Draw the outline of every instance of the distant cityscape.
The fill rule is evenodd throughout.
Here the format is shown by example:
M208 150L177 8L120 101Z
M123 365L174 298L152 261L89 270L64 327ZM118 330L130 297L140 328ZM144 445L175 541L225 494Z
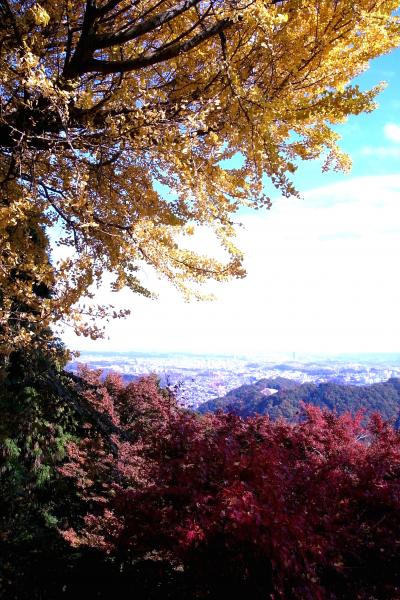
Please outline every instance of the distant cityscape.
M180 401L188 407L195 407L209 400L223 396L233 389L245 384L251 384L263 378L285 377L300 383L310 382L319 383L329 381L337 383L361 385L377 383L393 377L400 377L400 354L351 354L325 357L305 355L298 356L291 354L259 357L199 355L175 353L166 354L155 353L82 353L68 365L71 370L76 371L81 363L93 369L100 369L106 374L110 372L120 373L126 382L134 380L141 376L153 373L157 374L163 386L175 387Z

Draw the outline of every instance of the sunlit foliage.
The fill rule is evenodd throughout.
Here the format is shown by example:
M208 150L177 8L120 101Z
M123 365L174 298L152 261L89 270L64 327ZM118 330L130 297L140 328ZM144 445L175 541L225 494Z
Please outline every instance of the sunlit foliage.
M0 266L2 339L4 346L32 341L32 322L48 323L62 318L74 320L78 332L97 334L84 323L85 311L76 304L108 270L115 274L114 289L127 285L138 293L147 293L136 276L142 260L181 288L188 282L244 276L240 252L234 247L233 217L239 206L269 207L269 198L264 193L264 174L284 195L295 193L289 177L299 160L324 156L325 168L348 168L348 160L336 147L338 136L330 129L349 115L371 110L378 88L364 93L348 82L367 67L369 59L393 49L399 42L399 21L393 14L399 3L393 0L328 1L279 0L122 0L52 1L0 0L0 177L2 190L0 209ZM185 248L185 235L191 235L194 225L210 225L228 254L225 264ZM47 228L55 242L68 250L58 264L39 258L29 251L32 218L36 228ZM10 328L17 286L28 305L19 323ZM53 291L38 312L33 286L51 282ZM97 317L93 307L85 317ZM237 163L223 162L239 155Z

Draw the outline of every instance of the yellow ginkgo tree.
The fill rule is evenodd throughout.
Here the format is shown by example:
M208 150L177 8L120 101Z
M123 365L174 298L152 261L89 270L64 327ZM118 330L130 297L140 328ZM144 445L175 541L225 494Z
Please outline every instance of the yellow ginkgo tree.
M399 2L392 0L46 0L0 0L0 331L2 352L32 341L40 328L60 319L74 320L78 331L95 335L83 318L78 302L106 272L113 272L115 290L127 285L139 293L148 293L140 284L137 267L144 261L183 290L192 282L243 276L240 251L234 245L233 217L240 206L268 207L270 202L264 191L265 174L283 195L296 193L290 178L299 159L325 158L325 168L346 169L349 161L337 148L338 135L330 128L348 115L373 110L378 87L366 93L348 83L367 67L369 60L394 48L400 41ZM197 224L212 227L228 257L225 264L185 249L184 238ZM56 243L68 248L67 257L58 263L51 258L47 234ZM228 162L237 154L241 160Z

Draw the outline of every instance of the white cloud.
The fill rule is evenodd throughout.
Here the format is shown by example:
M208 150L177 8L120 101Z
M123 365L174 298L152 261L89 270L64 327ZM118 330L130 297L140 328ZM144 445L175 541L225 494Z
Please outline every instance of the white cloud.
M179 295L166 283L157 283L153 275L147 272L145 283L158 285L159 300L152 301L134 296L125 290L117 295L103 290L100 300L123 306L132 306L132 316L126 320L109 324L110 341L90 343L70 335L64 337L70 346L96 350L176 350L204 352L251 353L274 351L344 352L349 351L396 351L400 335L400 282L398 276L398 258L400 254L400 175L355 178L307 192L303 199L277 199L269 213L241 217L244 227L238 231L238 243L245 252L248 275L246 279L211 285L219 299L213 303L184 303ZM204 247L204 233L199 247Z
M387 123L384 127L384 133L386 138L391 141L396 143L400 143L400 125L399 125L395 123Z
M361 149L361 154L364 156L373 156L381 159L388 158L400 158L400 147L396 146L366 146Z

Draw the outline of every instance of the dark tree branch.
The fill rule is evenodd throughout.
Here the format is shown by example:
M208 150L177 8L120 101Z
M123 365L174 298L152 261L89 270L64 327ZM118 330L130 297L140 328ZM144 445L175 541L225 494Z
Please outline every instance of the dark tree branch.
M65 66L62 77L66 80L74 79L86 73L92 72L106 74L127 72L137 70L169 60L183 53L188 52L203 42L233 25L233 19L227 17L208 27L204 27L201 32L181 44L171 42L151 53L129 60L110 61L94 58L95 51L126 43L158 28L168 23L192 8L198 6L202 0L184 0L174 7L145 19L143 15L137 24L130 26L128 22L119 33L96 34L96 21L119 6L120 2L116 0L111 0L102 7L97 8L94 0L87 0L81 35L72 58ZM278 4L285 0L270 0L271 5ZM151 7L145 14L152 13L155 7ZM195 26L201 24L201 18Z
M102 16L98 19L98 23L104 24L110 22L110 21L114 21L123 14L128 12L130 10L131 6L127 5L127 6L121 8L117 11L115 13L107 14L107 13L103 16Z
M120 4L122 0L110 0L110 1L105 4L105 5L101 7L101 6L97 8L97 14L98 16L102 16L110 12Z
M199 4L200 0L185 0L175 7L160 13L146 20L141 22L122 33L117 35L113 34L104 34L96 37L94 43L97 49L107 48L116 45L123 44L150 32L174 19L196 5Z
M185 38L189 36L192 32L200 26L204 32L205 26L204 28L203 22L211 11L211 5L204 14L200 16L197 22L193 23L191 27L181 33L175 38L169 42L163 45L163 49L165 50L170 47L175 46L180 40Z
M127 72L137 70L172 59L191 50L220 32L227 29L233 25L232 19L224 19L194 36L189 40L181 44L177 44L166 48L162 48L150 54L138 57L134 59L122 61L106 61L92 58L79 66L79 70L77 74L81 74L89 72L96 72L106 74Z
M87 0L83 21L81 34L74 53L69 63L65 64L63 72L63 79L72 79L80 74L79 65L83 64L92 57L95 47L93 46L94 30L94 26L97 15L97 10L95 4L95 0Z

